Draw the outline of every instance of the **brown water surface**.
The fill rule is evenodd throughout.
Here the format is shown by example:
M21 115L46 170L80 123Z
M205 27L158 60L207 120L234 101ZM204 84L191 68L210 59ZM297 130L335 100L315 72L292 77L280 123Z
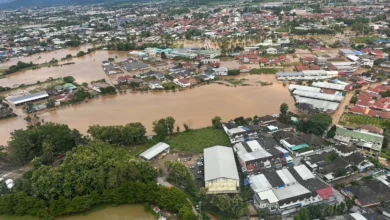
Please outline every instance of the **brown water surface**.
M247 86L229 87L215 84L211 84L179 92L156 92L129 94L131 93L121 95L104 97L93 100L77 105L63 107L52 111L39 114L39 117L45 121L67 124L72 128L78 129L85 134L89 126L97 124L102 125L123 125L132 122L140 122L146 127L148 134L152 134L152 122L163 117L171 116L176 119L176 124L181 126L185 123L189 123L191 127L195 129L211 125L211 119L218 114L225 121L239 116L250 117L278 113L281 104L284 102L288 104L291 110L294 110L294 101L287 90L280 84L275 84L271 86ZM19 117L0 121L0 144L5 144L9 139L9 134L15 129L25 127L26 123Z
M86 215L74 215L66 217L60 218L58 219L63 220L156 220L157 218L153 215L144 211L144 207L141 205L120 205L122 206L114 207L110 207L97 211L95 211Z
M102 68L101 63L111 57L113 58L117 56L116 61L120 61L124 60L129 57L128 52L124 51L106 51L102 50L100 51L96 51L79 58L74 58L66 62L73 62L76 64L70 65L66 65L55 67L44 67L39 69L33 70L29 70L8 75L4 78L0 80L0 86L6 87L14 87L21 84L32 84L38 81L44 81L50 77L57 78L72 75L78 83L86 82L90 82L94 80L104 79L102 78L109 79L108 78Z

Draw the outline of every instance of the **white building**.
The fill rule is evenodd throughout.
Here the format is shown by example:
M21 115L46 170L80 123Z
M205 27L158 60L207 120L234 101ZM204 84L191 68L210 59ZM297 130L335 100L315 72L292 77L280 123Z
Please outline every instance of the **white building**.
M300 165L295 167L268 172L258 175L251 176L248 178L250 185L254 192L254 204L257 209L267 209L271 212L276 214L287 215L299 211L300 208L310 205L326 202L334 201L334 197L332 188L315 178L309 169L304 165Z
M150 148L139 155L139 156L145 160L150 160L154 158L158 155L162 153L169 153L170 147L168 144L161 142L159 142L159 143Z
M229 193L239 193L239 184L240 182L236 164L232 148L228 147L220 146L216 146L204 149L204 163L205 187L208 188L208 194Z
M227 76L228 74L228 68L222 67L218 67L220 68L216 68L214 71L215 76L216 75Z
M272 48L267 48L266 51L267 54L277 54L278 52L276 48L274 48L270 47Z

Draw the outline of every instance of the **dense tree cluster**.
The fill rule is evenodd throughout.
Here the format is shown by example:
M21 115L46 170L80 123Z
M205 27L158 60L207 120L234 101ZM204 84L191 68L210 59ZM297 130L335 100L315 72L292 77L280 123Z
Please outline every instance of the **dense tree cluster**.
M321 114L315 114L311 116L306 120L302 120L298 123L297 128L301 131L307 133L311 133L317 135L322 135L328 128L331 124L332 122L332 118L329 114L323 113L319 113Z
M137 122L138 123L130 123L124 126L105 126L95 125L90 127L87 132L94 138L111 144L124 145L133 145L145 143L146 139L145 135L146 133L146 129L141 123Z
M188 192L193 194L195 192L194 177L191 172L186 165L180 162L172 161L165 161L164 166L167 168L169 176L169 180L176 183L176 185L180 185L181 186Z
M115 148L106 143L97 142L75 148L67 154L63 164L57 167L51 167L43 165L37 165L34 170L25 173L22 179L16 182L13 193L6 193L0 200L0 214L19 215L32 215L44 218L52 217L85 211L97 204L108 203L120 204L125 203L145 203L156 204L161 208L169 211L179 213L180 216L187 216L190 220L196 218L184 192L176 188L168 188L156 185L157 172L149 163L133 159L127 150Z
M225 194L221 194L213 197L211 201L211 204L218 208L221 212L230 214L231 215L237 218L242 216L248 212L246 203L243 200L239 195L237 195L232 198L229 195Z
M64 153L71 150L79 144L83 143L83 138L77 130L72 130L66 125L48 123L43 125L29 127L25 130L21 129L11 133L11 140L8 145L8 151L10 159L16 163L22 165L24 165L31 161L34 157L38 157L45 164L50 164L54 158L54 155Z
M169 136L173 134L175 125L175 120L174 118L169 116L170 117L159 119L158 121L154 121L153 124L153 130L156 134L156 136L155 138L160 141L163 140Z

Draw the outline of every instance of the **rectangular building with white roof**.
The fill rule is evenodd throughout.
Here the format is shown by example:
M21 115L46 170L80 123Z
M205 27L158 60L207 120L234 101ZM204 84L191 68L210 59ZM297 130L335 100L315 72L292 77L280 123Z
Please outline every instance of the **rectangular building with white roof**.
M239 193L239 182L240 182L236 164L232 148L228 147L220 146L216 146L204 149L204 163L205 187L208 188L208 194L231 193Z

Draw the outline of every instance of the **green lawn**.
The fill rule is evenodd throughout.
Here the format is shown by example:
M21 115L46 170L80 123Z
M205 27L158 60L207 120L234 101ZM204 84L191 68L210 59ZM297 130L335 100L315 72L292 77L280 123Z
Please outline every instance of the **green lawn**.
M378 127L383 128L383 122L385 122L385 120L374 117L370 117L361 115L347 114L345 114L341 117L340 124L348 126L356 127L360 125L370 125Z
M183 132L175 134L165 142L170 145L173 152L194 152L199 153L203 152L203 149L217 145L227 146L231 146L228 137L222 129L215 129L211 127L207 127L209 128L204 128L196 130L192 130L187 132Z

